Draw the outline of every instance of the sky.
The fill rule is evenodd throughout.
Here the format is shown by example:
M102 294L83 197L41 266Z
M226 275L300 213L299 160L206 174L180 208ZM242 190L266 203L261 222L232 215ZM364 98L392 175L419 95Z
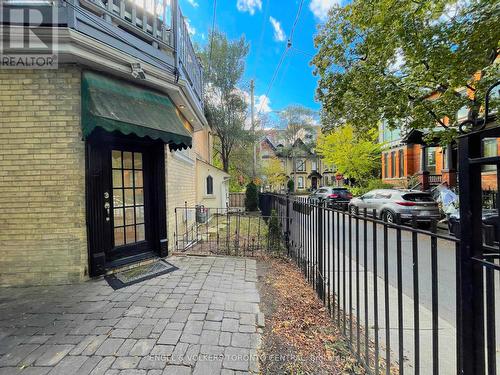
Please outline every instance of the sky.
M255 81L255 97L257 110L263 113L278 111L291 104L300 104L318 111L321 105L315 101L315 92L317 85L317 78L312 75L313 67L309 64L315 52L313 39L319 24L325 21L328 9L341 0L304 0L299 20L294 32L292 48L288 52L270 90L266 101L266 96L273 74L285 48L300 4L300 0L217 0L216 28L225 33L229 39L237 39L243 34L250 44L250 51L246 61L246 68L240 89L249 90L249 83L252 77ZM208 32L212 26L213 0L179 0L184 15L193 40L200 45L208 44Z

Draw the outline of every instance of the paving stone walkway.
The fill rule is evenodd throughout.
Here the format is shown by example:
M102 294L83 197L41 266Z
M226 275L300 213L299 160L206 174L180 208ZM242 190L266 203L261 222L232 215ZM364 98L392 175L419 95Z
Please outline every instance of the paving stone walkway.
M46 374L137 375L184 374L207 375L213 374L234 375L258 372L257 350L260 344L260 334L264 319L259 309L259 296L256 284L257 278L255 260L240 258L208 257L173 257L168 260L179 268L177 271L115 291L103 280L94 280L75 285L49 287L7 288L0 289L0 374Z

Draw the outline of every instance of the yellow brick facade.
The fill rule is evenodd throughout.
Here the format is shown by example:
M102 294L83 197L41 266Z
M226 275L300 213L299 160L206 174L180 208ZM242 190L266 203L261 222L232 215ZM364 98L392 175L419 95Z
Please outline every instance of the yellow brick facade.
M85 142L82 138L81 123L81 67L71 65L55 70L0 70L0 286L62 284L88 279L88 252L85 210ZM170 254L175 248L175 207L183 207L186 201L189 208L197 205L196 188L196 156L198 152L194 147L188 150L172 152L165 145L165 158L167 226ZM208 155L207 131L203 136L193 139ZM188 223L193 224L195 219L194 210L189 212ZM183 221L185 213L179 213L179 222Z
M85 150L80 127L80 69L74 65L54 70L0 70L0 285L47 284L65 283L85 279L88 269L85 218Z
M193 208L196 204L196 194L195 155L193 149L171 152L166 145L165 154L167 209L167 232L169 243L169 249L170 253L174 249L175 243L174 235L176 231L175 212L175 207L184 207L186 202L188 207ZM193 224L195 219L194 210L188 210L188 226ZM184 212L178 212L178 231L180 230L184 221Z

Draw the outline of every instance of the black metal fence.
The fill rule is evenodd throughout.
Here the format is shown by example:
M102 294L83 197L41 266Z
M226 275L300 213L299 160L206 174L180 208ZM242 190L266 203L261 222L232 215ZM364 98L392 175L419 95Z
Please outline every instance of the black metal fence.
M460 372L467 355L460 346L459 335L464 324L468 324L462 317L463 282L460 271L463 259L460 255L458 239L436 229L436 223L431 224L431 230L420 229L415 220L405 225L389 224L377 218L374 212L349 212L311 204L306 199L266 193L260 195L260 208L265 216L275 210L280 218L289 258L294 260L327 308L333 320L348 339L351 348L370 374L456 374ZM496 306L500 299L494 285L498 280L498 274L487 270L484 282L486 307L488 317L487 337L476 349L489 359L490 374L496 374L498 327L494 326L498 313Z
M187 206L175 208L175 250L182 253L245 256L255 256L284 251L281 224L284 220L278 216L262 215L258 212L254 213L247 213L240 209L224 208L189 207ZM272 220L276 222L275 226L270 225Z

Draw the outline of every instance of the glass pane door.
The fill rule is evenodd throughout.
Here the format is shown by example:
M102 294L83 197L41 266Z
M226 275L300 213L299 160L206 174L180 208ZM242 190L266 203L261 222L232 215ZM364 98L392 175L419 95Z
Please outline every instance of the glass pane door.
M144 199L143 172L143 157L142 153L116 150L112 150L112 172L113 216L114 247L136 243L145 240Z

